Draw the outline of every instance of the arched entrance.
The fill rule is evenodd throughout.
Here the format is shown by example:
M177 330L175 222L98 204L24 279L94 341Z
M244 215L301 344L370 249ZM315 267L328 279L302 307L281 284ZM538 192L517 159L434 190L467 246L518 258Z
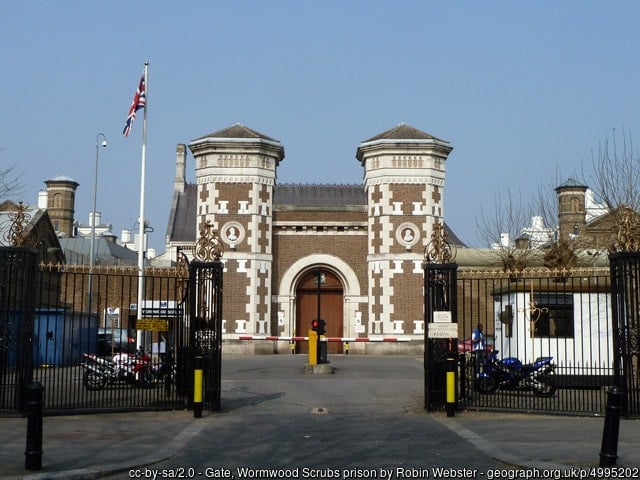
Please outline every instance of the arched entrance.
M318 267L307 272L301 277L296 290L296 332L301 336L306 336L311 325L311 321L319 317L326 321L326 337L343 337L343 315L344 293L342 284L338 277L330 271L324 268ZM343 342L328 342L327 353L343 353ZM308 353L308 342L296 342L296 353Z

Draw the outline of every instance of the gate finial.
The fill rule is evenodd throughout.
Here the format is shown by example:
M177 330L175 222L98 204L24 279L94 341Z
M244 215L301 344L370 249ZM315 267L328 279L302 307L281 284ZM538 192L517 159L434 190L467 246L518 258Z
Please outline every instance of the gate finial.
M213 225L208 221L200 225L200 236L196 243L194 251L194 256L197 260L204 261L218 261L222 257L224 249L217 230L213 229Z
M9 223L9 227L3 238L13 246L35 246L38 240L37 235L30 236L29 234L28 225L31 219L31 214L27 213L27 207L21 200L15 207L13 212L8 213Z
M433 226L433 230L430 241L425 248L425 262L434 263L449 263L454 261L455 257L455 250L453 250L447 241L447 234L442 223L436 222Z

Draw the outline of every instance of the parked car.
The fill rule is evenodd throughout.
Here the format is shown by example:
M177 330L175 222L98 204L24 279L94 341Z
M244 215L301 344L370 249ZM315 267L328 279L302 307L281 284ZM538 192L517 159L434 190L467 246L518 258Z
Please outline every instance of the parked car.
M123 328L102 328L104 327L98 329L97 346L97 354L100 356L110 356L116 353L123 353L132 354L136 352L136 338L135 331Z
M468 338L464 340L458 340L458 353L466 353L474 351L473 350L472 338ZM485 335L485 352L490 352L494 350L494 337L492 336Z

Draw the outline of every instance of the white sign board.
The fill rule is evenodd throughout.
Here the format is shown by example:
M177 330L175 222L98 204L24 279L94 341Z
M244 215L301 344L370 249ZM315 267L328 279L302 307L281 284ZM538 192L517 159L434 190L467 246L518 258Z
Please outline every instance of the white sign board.
M451 312L447 311L434 311L433 314L433 322L438 323L451 323L452 319L451 316Z
M458 338L458 323L428 323L428 338Z
M114 307L109 307L105 309L105 328L120 328L120 307L112 308Z

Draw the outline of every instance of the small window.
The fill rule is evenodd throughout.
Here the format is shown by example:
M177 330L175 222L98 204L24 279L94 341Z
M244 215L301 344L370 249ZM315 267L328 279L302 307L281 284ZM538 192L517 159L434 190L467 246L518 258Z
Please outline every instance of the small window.
M513 335L513 314L512 305L507 304L499 314L499 321L503 324L504 328L504 336L510 339Z
M539 338L574 338L573 298L572 295L539 294L534 296L535 305L537 314L532 312L531 317L533 325L533 336Z

